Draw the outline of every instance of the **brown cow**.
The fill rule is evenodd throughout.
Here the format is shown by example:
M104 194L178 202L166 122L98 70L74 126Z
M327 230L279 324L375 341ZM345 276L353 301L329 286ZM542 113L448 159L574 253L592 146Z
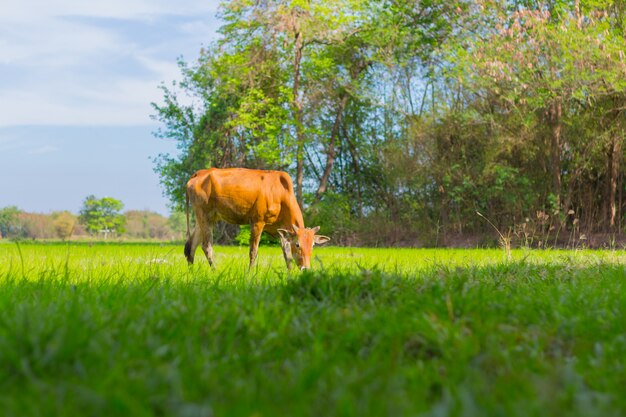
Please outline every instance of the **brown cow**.
M210 265L214 266L212 246L214 224L219 220L234 224L249 224L251 228L250 249L250 269L255 261L262 231L266 231L271 235L280 237L284 257L289 269L293 260L302 269L310 268L311 256L313 245L328 242L330 238L316 234L320 227L305 228L302 213L294 195L292 180L286 172L234 168L222 169L198 170L187 183L187 240L184 251L189 264L193 264L195 251L200 243ZM196 226L190 235L189 230L189 201L192 205L196 216Z

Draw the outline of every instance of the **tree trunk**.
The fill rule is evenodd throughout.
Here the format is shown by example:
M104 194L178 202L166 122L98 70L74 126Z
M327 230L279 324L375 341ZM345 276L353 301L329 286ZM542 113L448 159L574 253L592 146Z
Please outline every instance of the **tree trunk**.
M580 0L574 0L574 11L577 27L580 30L582 28L583 20L583 15L581 14L580 7Z
M341 96L341 100L340 100L328 145L327 152L326 150L327 156L325 167L316 193L316 201L320 200L322 195L326 190L328 182L334 163L336 155L335 146L336 141L339 135L340 126L345 108L348 102L349 97L348 93L344 91Z
M359 218L363 217L363 204L361 190L361 181L359 157L356 146L344 129L344 136L347 140L348 146L352 161L352 167L354 176L355 184L355 189L357 201L357 215Z
M623 176L620 171L618 176L618 180L617 213L617 227L619 232L621 233L623 224L622 225L623 199Z
M561 200L561 150L562 146L561 141L561 128L562 106L560 99L556 99L551 105L549 111L549 123L551 131L550 144L550 153L552 184L552 191L556 199L556 208L560 210Z
M303 188L304 166L304 152L305 138L303 126L302 103L302 98L300 92L300 85L301 75L300 71L301 65L303 45L303 36L300 30L296 30L295 35L295 51L293 65L294 63L293 100L293 109L294 113L297 145L296 154L297 167L296 178L296 196L299 206L303 207Z
M449 220L448 211L448 200L446 191L443 185L443 181L437 180L438 185L439 207L439 218L436 232L437 234L436 247L445 247L447 244L447 233Z
M621 164L622 154L622 145L620 140L614 137L609 145L608 166L608 210L607 217L610 230L615 230L617 212L617 195L618 187L617 187Z

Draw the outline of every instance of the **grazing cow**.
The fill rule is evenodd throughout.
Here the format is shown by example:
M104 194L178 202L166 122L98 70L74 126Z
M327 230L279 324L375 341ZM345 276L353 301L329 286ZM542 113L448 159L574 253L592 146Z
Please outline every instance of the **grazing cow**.
M200 242L210 265L214 266L212 245L214 224L219 220L234 224L249 224L251 228L250 249L250 269L254 265L262 232L266 231L271 235L280 237L284 258L290 270L293 260L300 269L310 268L310 264L313 245L328 242L330 238L316 234L320 227L305 228L302 213L294 194L292 180L286 172L234 168L222 169L212 168L198 171L188 181L186 190L187 240L185 247L185 255L189 263L193 265L195 252ZM190 201L196 216L196 225L191 235L189 231L189 205Z

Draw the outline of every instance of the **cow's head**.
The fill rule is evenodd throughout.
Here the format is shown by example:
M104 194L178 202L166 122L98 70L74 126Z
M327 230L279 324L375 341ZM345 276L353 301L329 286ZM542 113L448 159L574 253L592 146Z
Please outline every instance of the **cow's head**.
M299 228L295 225L291 225L293 230L277 229L282 241L289 244L292 257L300 269L306 269L310 268L310 264L313 246L316 244L322 244L328 242L331 238L320 235L316 235L320 228L319 226L314 228Z

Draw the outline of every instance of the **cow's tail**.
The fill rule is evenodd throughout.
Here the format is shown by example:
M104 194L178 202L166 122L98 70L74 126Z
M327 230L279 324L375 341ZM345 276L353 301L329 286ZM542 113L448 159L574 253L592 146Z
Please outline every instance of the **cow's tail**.
M189 211L189 190L186 188L185 192L186 196L186 203L185 207L186 211L186 220L187 236L187 240L189 240L190 236L190 230Z

